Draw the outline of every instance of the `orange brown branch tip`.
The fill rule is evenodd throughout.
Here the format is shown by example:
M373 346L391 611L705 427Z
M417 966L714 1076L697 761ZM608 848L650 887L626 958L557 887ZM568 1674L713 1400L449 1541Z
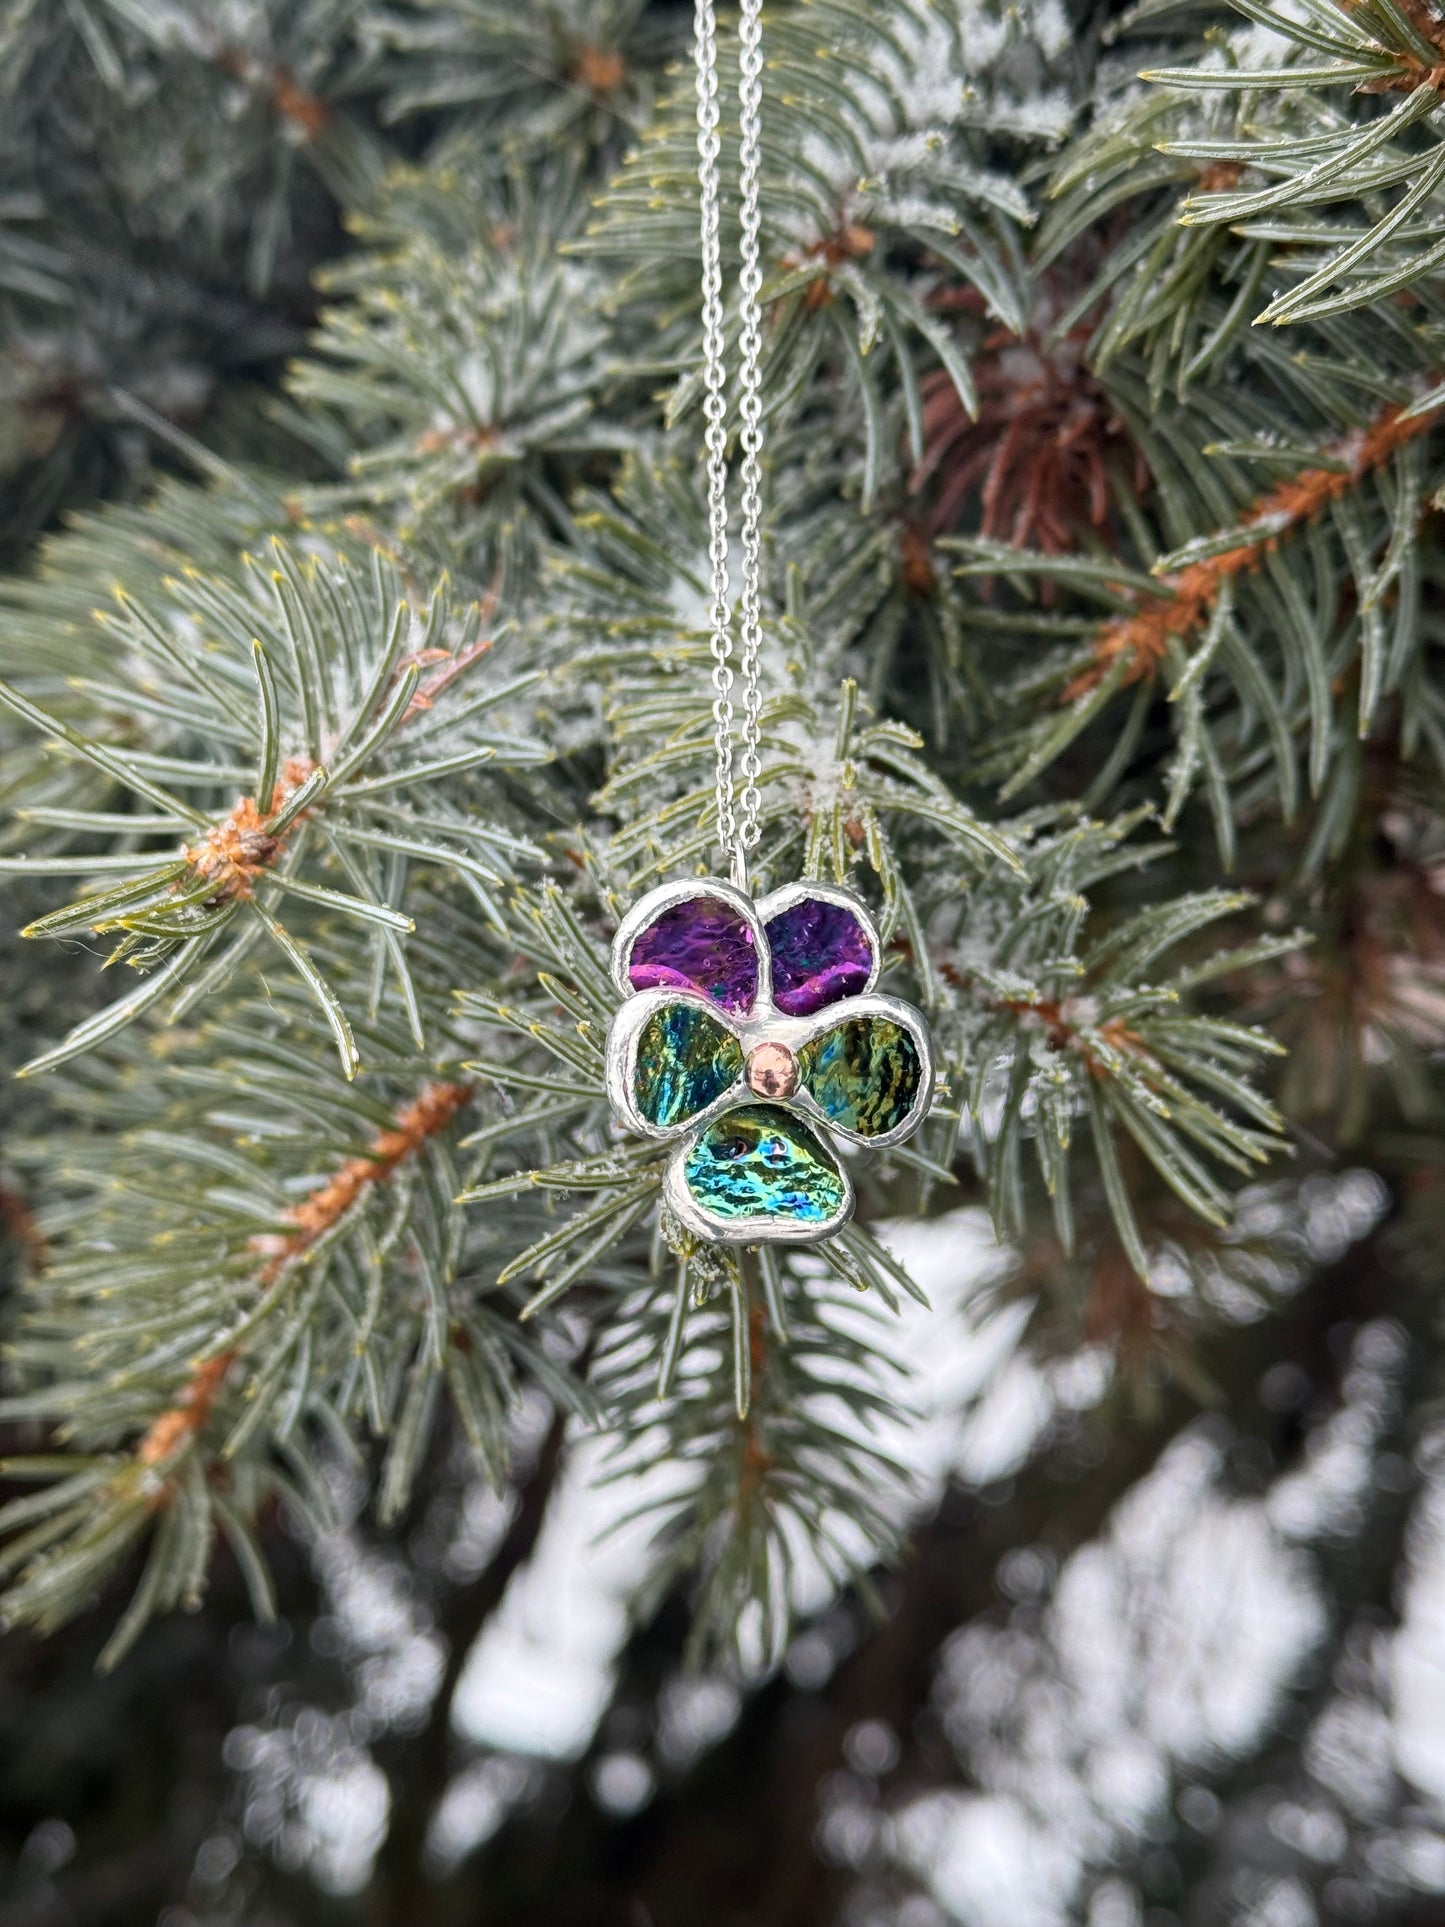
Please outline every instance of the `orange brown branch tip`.
M300 86L286 67L278 66L273 80L272 99L276 112L299 128L306 140L314 140L328 125L331 117L329 108L317 95Z
M1395 70L1378 79L1366 79L1358 84L1356 91L1369 94L1380 94L1393 92L1410 93L1423 84L1438 92L1445 89L1445 23L1424 0L1398 0L1399 9L1420 38L1440 54L1441 60L1431 63L1421 58L1412 50L1386 49L1395 64ZM1352 16L1356 10L1355 0L1339 0L1344 12Z
M1382 94L1391 92L1412 93L1422 85L1438 93L1445 90L1445 63L1428 66L1409 55L1397 56L1403 63L1403 69L1380 79L1367 80L1359 84L1357 91L1364 93Z
M418 437L416 446L420 453L438 453L455 448L471 449L481 453L495 444L499 438L497 429L489 424L460 423L448 427L428 430Z
M223 72L258 90L269 89L271 103L277 113L297 127L307 141L315 139L331 121L331 110L320 97L300 85L287 67L280 64L270 68L254 55L235 45L222 46L216 57L216 63Z
M1060 701L1067 705L1097 687L1117 662L1123 661L1125 684L1153 678L1168 652L1169 640L1191 635L1208 620L1226 580L1257 567L1266 553L1385 464L1398 449L1434 426L1441 404L1415 415L1392 403L1367 427L1340 438L1327 449L1335 463L1303 470L1262 495L1241 519L1239 544L1163 579L1164 594L1127 616L1111 619L1098 631L1091 663L1065 686Z
M1017 998L1002 999L1002 1008L1016 1016L1035 1019L1046 1035L1049 1043L1055 1049L1068 1048L1075 1038L1073 1027L1065 1020L1060 1002L1050 999L1033 1001Z
M619 51L588 45L582 48L573 66L572 78L579 86L596 95L604 96L614 92L628 75L626 61Z
M899 548L900 573L903 582L910 593L922 600L930 600L937 589L929 540L926 532L914 526L904 526L900 537Z
M876 236L871 230L857 223L845 223L802 252L783 257L782 266L792 272L814 264L822 264L827 271L809 284L804 293L804 306L813 311L822 308L833 299L832 270L848 261L865 258L876 247Z
M1051 1047L1056 1050L1076 1050L1091 1075L1099 1079L1108 1075L1108 1069L1071 1019L1067 1004L1054 999L1030 1000L1007 998L998 1006L1017 1016L1034 1020L1044 1032ZM1143 1037L1118 1017L1107 1020L1098 1027L1098 1035L1115 1051L1148 1059L1149 1051Z
M136 1456L142 1466L153 1467L171 1458L180 1447L204 1428L225 1378L237 1355L229 1349L206 1361L199 1366L175 1405L159 1415L141 1441Z
M213 903L252 896L255 878L273 862L285 845L287 834L273 835L267 826L300 786L310 777L315 766L306 758L292 758L285 764L264 813L252 797L241 797L227 816L208 830L198 845L184 847L184 856L199 875L216 884Z

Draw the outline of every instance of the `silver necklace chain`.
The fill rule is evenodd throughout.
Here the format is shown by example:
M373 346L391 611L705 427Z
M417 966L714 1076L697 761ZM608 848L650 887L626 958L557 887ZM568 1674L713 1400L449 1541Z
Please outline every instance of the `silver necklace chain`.
M719 192L720 114L715 0L695 0L695 44L702 263L702 295L710 576L709 621L713 667L718 838L732 861L734 881L745 882L747 852L759 842L760 776L761 488L761 313L760 166L762 77L761 0L741 0L739 98L741 267L739 284L740 356L739 381L742 579L739 612L743 693L742 751L734 774L735 703L729 566L726 359L720 242Z

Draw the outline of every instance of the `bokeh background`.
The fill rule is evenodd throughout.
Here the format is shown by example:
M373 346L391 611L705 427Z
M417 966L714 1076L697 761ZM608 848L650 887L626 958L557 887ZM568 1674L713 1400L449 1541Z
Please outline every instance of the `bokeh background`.
M258 1628L225 1553L203 1607L155 1627L113 1676L93 1670L113 1616L109 1603L46 1641L0 1633L0 1927L949 1927L1152 1927L1445 1921L1445 1412L1440 1406L1438 1159L1412 1191L1379 1175L1369 1144L1315 1157L1249 1193L1235 1248L1268 1254L1219 1269L1210 1330L1170 1379L1119 1371L1117 1306L1041 1364L1023 1336L1048 1286L996 1245L982 1209L968 1200L885 1234L931 1296L886 1336L912 1370L912 1414L888 1439L914 1490L909 1550L867 1597L816 1582L780 1673L766 1679L691 1664L682 1596L630 1611L642 1557L635 1491L599 1482L601 1448L524 1404L516 1485L496 1493L444 1442L401 1523L382 1533L365 1506L365 1475L338 1455L331 1471L339 1526L310 1552L268 1525L284 1621ZM422 154L443 111L435 58L402 113L385 54L403 43L401 6L9 0L0 10L0 556L23 569L38 536L94 501L137 496L186 460L155 418L222 452L308 461L282 378L316 318L315 271L350 245L340 211L381 158ZM90 958L22 955L9 907L0 923L0 1071L98 993ZM0 1293L35 1253L22 1185L0 1150ZM4 1083L0 1123L11 1142L30 1124L22 1089ZM656 4L632 13L673 34L686 10ZM151 51L127 68L128 18ZM1081 40L1109 14L1076 7Z

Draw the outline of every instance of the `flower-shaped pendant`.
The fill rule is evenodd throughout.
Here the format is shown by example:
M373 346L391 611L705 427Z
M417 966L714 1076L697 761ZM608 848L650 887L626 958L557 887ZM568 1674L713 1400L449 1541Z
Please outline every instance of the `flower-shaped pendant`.
M607 1048L608 1095L621 1122L644 1137L679 1143L663 1180L666 1201L683 1227L716 1243L815 1242L835 1234L853 1214L853 1185L824 1133L857 1145L887 1146L910 1136L929 1111L933 1084L932 1054L925 1020L911 1005L873 992L879 969L879 939L867 910L850 892L818 883L788 885L756 903L730 883L704 877L664 885L650 892L626 917L613 944L613 974L625 998L610 1027Z

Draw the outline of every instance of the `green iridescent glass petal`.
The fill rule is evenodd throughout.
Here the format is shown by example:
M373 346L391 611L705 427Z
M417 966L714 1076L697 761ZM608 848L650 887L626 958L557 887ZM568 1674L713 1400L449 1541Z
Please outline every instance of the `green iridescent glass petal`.
M831 1122L862 1137L882 1136L903 1125L918 1101L924 1069L911 1032L891 1019L877 1015L860 1015L844 1022L809 1041L798 1052L800 1081Z
M645 1022L638 1043L634 1081L635 1102L639 1116L660 1129L679 1125L700 1113L739 1080L743 1067L741 1048L732 1033L705 1009L680 1001L662 1006Z
M757 1221L760 1226L781 1221L823 1224L838 1216L847 1198L844 1182L832 1155L809 1129L789 1113L771 1106L750 1105L725 1113L706 1128L688 1154L683 1169L688 1190L699 1207L718 1222Z

